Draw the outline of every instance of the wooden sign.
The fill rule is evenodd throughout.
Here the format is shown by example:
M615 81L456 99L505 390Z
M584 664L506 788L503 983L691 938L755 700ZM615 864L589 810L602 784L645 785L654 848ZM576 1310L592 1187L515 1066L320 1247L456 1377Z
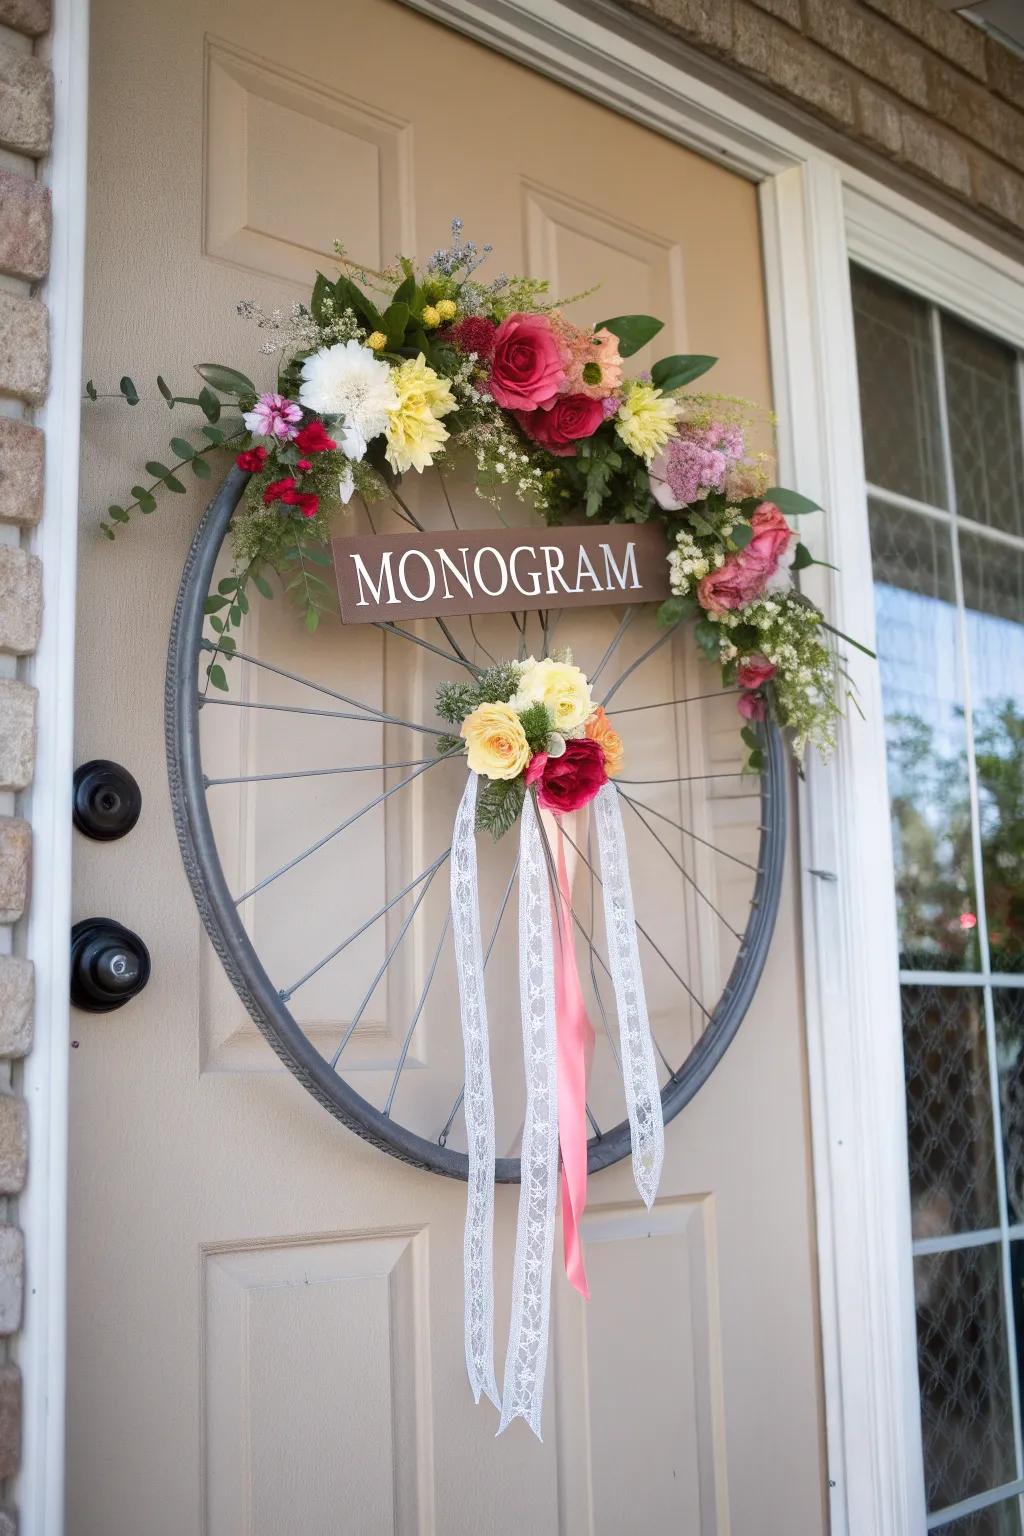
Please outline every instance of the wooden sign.
M522 610L659 602L670 596L667 542L662 525L619 524L536 529L454 530L381 536L335 537L333 547L342 621L351 624Z

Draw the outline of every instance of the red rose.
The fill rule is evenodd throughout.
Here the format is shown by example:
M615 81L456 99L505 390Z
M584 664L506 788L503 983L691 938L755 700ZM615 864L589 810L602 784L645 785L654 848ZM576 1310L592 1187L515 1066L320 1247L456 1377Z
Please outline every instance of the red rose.
M251 473L261 471L267 459L267 450L261 446L257 446L249 450L241 452L236 459L237 467Z
M263 497L265 505L270 505L275 501L285 499L285 494L295 489L295 483L293 477L287 476L268 485L264 490Z
M604 419L603 401L580 394L570 394L557 397L551 407L530 412L515 411L514 415L525 434L556 456L568 456L575 453L575 441L592 436Z
M563 756L553 757L543 752L536 754L527 768L525 776L527 784L539 783L538 797L541 807L550 811L566 813L576 810L589 803L607 781L603 747L598 741L584 737L567 740Z
M742 717L749 721L763 721L766 713L766 702L759 694L749 692L741 694L737 702L737 708Z
M760 688L774 676L777 670L776 666L760 653L753 653L740 661L737 667L737 682L741 688L751 690Z
M489 386L492 396L499 405L508 409L529 411L552 404L566 376L561 351L549 321L545 315L515 314L504 321L495 335Z
M328 436L321 420L312 420L298 432L293 440L294 444L304 456L337 449L337 442Z

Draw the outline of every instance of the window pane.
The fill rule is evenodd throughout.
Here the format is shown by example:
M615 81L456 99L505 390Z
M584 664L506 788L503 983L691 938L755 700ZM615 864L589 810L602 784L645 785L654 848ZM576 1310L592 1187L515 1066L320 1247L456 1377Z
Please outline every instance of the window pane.
M927 1497L929 1509L940 1509L1013 1480L1016 1473L1009 1367L1003 1304L1000 1243L917 1256L914 1261L918 1327L918 1356Z
M948 316L942 316L943 348L950 438L959 515L1024 536L1024 470L1021 446L1021 414L1016 357L1011 349Z
M945 506L935 360L928 309L923 302L879 278L855 267L851 274L867 481L936 506Z
M976 969L980 966L971 842L970 800L950 532L947 523L872 502L870 509L879 662L887 729L887 759L902 969Z
M1007 1501L960 1518L936 1528L937 1536L1021 1536L1022 1530L1018 1498Z
M993 993L995 1033L1000 1089L1003 1150L1009 1220L1011 1224L1024 1224L1024 988L994 988ZM1024 1317L1021 1313L1021 1294L1018 1290L1017 1311L1023 1326Z
M983 997L981 990L967 987L942 988L909 986L902 989L905 1070L914 1240L997 1227L999 1222L994 1133Z
M960 530L960 548L966 612L965 619L971 681L985 896L991 967L996 973L1024 971L1024 550Z

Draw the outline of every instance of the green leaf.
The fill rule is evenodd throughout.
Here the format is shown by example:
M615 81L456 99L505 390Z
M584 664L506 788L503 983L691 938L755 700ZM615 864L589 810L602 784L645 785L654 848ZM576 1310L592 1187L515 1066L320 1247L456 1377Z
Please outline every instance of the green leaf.
M220 445L224 440L225 435L224 431L217 427L210 425L204 425L201 429L203 435L214 445Z
M227 653L231 653L235 652L237 647L235 639L226 634L222 634L219 644L220 648Z
M619 351L621 356L628 357L638 351L663 329L663 322L647 315L625 315L601 321L595 329L606 329L619 338Z
M139 485L131 487L133 496L138 503L141 511L145 514L152 513L156 508L156 500L150 492Z
M254 573L251 578L256 588L265 599L272 599L274 594L270 585L262 575Z
M139 403L139 395L135 385L130 377L125 376L121 378L119 387L122 394L129 405L133 406Z
M221 404L218 398L208 387L204 387L197 398L198 404L210 422L215 423L221 415Z
M691 617L697 610L699 606L695 597L689 595L671 597L662 603L657 610L657 621L660 626L666 628L679 622L685 618Z
M408 273L402 282L395 291L391 307L397 304L404 304L411 308L416 288L415 276Z
M147 473L157 480L165 480L171 473L169 468L159 461L148 461L145 466Z
M92 401L98 400L98 393L92 380L90 378L85 385L85 392L88 398Z
M758 735L748 724L741 729L741 738L745 745L753 751L758 750L760 745Z
M746 548L753 536L753 530L748 524L740 523L735 525L729 537L734 548L739 549Z
M211 685L225 692L229 691L227 680L223 667L215 663L210 666L208 675Z
M161 376L157 376L156 382L158 390L168 405L168 409L173 409L175 402L175 397L166 382Z
M320 622L320 614L316 608L311 607L306 610L305 617L305 626L310 633L315 632Z
M215 614L228 605L229 598L223 596L211 595L205 599L203 611L205 615Z
M720 627L703 618L696 624L694 632L697 643L703 655L708 659L713 661L718 659L720 647Z
M765 761L763 752L759 749L755 749L750 752L747 765L750 769L757 772L761 772L764 767Z
M112 504L108 506L108 513L117 523L126 523L130 520L128 512L122 507L116 504Z
M387 344L390 350L395 351L403 344L406 330L410 317L410 311L407 303L395 301L388 306L383 315L383 329L387 337Z
M241 610L236 604L231 606L229 613L229 618L233 627L239 627L242 615Z
M332 564L332 555L326 550L314 545L302 545L301 556L317 565L328 566Z
M243 615L249 613L249 604L242 585L240 583L237 593L237 605Z
M797 543L791 569L798 571L806 568L816 563L813 556L807 546L801 543Z
M818 503L796 492L777 486L767 488L763 499L775 504L785 516L799 516L823 510Z
M706 355L674 355L660 360L652 366L651 375L653 384L665 391L676 390L690 383L711 369L719 359Z
M193 473L200 479L205 479L210 477L212 472L209 463L203 457L195 456L190 461Z
M218 584L218 593L228 595L232 594L237 590L238 581L236 577L230 576L220 580Z
M255 396L257 392L256 387L248 377L237 369L218 363L202 363L195 366L195 370L205 382L220 393L235 396Z
M113 531L108 524L101 522L99 525L100 529L109 540L114 541L115 535Z
M483 780L479 788L476 815L476 825L479 830L489 831L496 841L513 826L522 808L525 797L525 784L520 778L512 780Z
M334 292L334 286L323 274L318 272L316 278L312 292L311 303L311 313L318 322L322 322L324 315L323 303L326 298L333 298Z
M358 317L365 322L370 330L384 330L382 316L374 305L350 279L343 275L334 284L335 300L343 307L351 308Z
M186 491L186 486L177 477L169 473L164 482L167 489L173 493L178 494L184 494Z
M212 628L219 634L223 631L224 627L223 621L216 617L210 617L209 621Z
M196 451L194 447L186 440L180 437L175 437L170 440L169 445L179 459L187 461L192 458Z

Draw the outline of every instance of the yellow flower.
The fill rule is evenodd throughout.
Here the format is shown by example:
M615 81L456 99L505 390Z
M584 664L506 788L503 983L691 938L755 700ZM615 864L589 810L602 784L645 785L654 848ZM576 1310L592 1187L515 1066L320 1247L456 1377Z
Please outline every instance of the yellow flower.
M628 386L626 396L615 419L615 430L629 449L648 463L652 460L674 434L681 407L673 397L664 395L661 390L651 385L633 381Z
M422 309L420 318L425 327L430 328L435 328L441 323L441 316L438 308L431 305L427 305Z
M386 344L387 339L384 333L378 331L374 331L368 336L366 344L369 349L375 352L380 351Z
M613 728L603 707L599 705L585 724L585 736L600 743L604 756L605 768L609 777L613 777L622 770L624 755L624 748L621 737Z
M548 710L554 731L563 733L583 725L592 710L590 685L583 671L571 663L546 658L538 662L531 657L524 663L518 689L512 703L517 709L522 710L533 704L542 703Z
M457 311L457 306L454 300L445 298L438 301L436 308L438 315L442 321L450 321L455 318Z
M385 432L387 441L386 458L396 472L403 473L414 467L419 473L431 466L434 456L450 435L439 419L456 408L450 384L427 365L422 353L392 369L391 377L399 402L389 414Z
M472 771L492 779L507 780L515 779L524 771L530 760L531 754L522 724L515 709L507 703L487 703L479 706L463 721L460 734L467 743L468 766Z

